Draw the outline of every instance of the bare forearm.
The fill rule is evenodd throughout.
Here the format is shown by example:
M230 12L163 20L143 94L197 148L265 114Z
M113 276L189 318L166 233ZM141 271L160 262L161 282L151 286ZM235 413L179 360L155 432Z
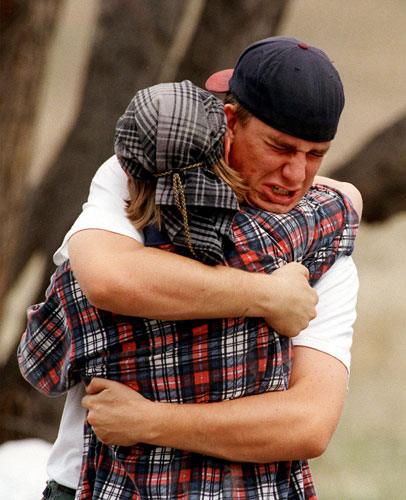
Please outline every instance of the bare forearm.
M233 461L264 462L303 458L313 456L315 451L310 449L308 435L305 431L304 408L290 402L288 391L271 393L216 403L190 404L161 403L149 401L125 385L95 378L89 388L100 392L84 397L83 405L89 409L88 420L100 440L106 444L130 446L141 442L153 445L170 447L213 456Z
M151 424L147 438L149 444L171 447L209 455L229 460L262 463L285 460L309 458L318 454L311 446L308 439L310 430L306 427L309 420L306 416L307 409L292 401L291 393L284 391L253 396L225 402L193 405L158 404L154 411L155 416L153 420L157 425Z
M339 420L346 392L347 371L339 361L324 353L299 346L293 369L290 388L286 391L274 392L216 403L198 404L187 404L159 403L149 401L124 385L109 381L96 380L95 396L88 396L85 405L89 410L89 419L100 439L108 444L130 445L139 442L182 449L235 461L266 462L310 458L320 455L325 450Z
M118 313L155 319L174 320L200 319L230 317L264 317L273 328L283 335L297 335L315 315L316 294L308 285L305 268L295 263L288 264L271 275L247 272L223 266L211 267L191 259L157 249L145 247L131 238L99 230L86 230L75 234L69 242L69 254L73 270L83 291L93 305L99 308Z
M153 248L147 248L131 239L111 233L104 232L105 249L99 247L100 239L91 238L93 233L100 237L100 231L84 231L73 236L69 248L71 263L76 276L83 290L91 302L98 307L123 314L166 320L199 319L222 317L265 316L265 309L262 304L267 298L262 284L265 276L251 274L222 266L210 267L191 259ZM84 260L76 250L75 238L86 241L88 254L91 258ZM121 244L120 251L110 252L109 246L117 247L117 241ZM106 254L110 255L108 261L104 260Z
M151 444L159 444L206 454L237 461L268 462L285 460L313 458L323 453L329 442L339 420L346 391L347 372L343 365L337 360L326 354L306 348L298 348L296 364L293 370L290 390L263 394L225 402L199 405L158 405L157 424L151 432Z
M174 320L191 319L200 319L226 317L265 316L264 303L269 301L269 297L265 297L265 288L262 284L264 275L252 274L222 266L209 267L193 260L159 250L149 248L141 250L138 264L142 270L137 277L139 290L143 292L138 295L136 304L138 315L156 319ZM131 300L125 305L119 303L115 304L128 314L133 314L135 302ZM123 284L123 295L127 285Z

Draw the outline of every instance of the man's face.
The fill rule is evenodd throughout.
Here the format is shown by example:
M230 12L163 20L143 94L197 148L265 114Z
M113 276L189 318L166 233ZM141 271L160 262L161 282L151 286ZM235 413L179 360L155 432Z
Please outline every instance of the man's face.
M234 107L228 103L225 107L228 126L226 135L229 146L229 151L226 143L226 159L231 167L238 171L250 188L245 200L249 204L274 213L287 213L298 203L311 186L321 164L323 158L330 146L330 142L317 143L300 139L279 131L267 125L253 116L244 126L235 114Z

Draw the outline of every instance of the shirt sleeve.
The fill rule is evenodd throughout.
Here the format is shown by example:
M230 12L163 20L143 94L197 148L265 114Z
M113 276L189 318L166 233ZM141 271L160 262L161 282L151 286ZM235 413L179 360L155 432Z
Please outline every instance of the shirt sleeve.
M359 218L349 198L338 190L319 184L312 187L298 206L298 212L303 211L304 220L309 218L308 208L312 206L314 230L308 224L308 229L313 237L309 238L310 246L306 249L302 263L309 269L310 277L309 283L313 286L340 256L349 256L353 253L355 239L359 224Z
M135 229L127 217L125 201L130 198L127 186L127 176L121 167L116 157L117 156L113 156L104 163L98 170L92 180L90 188L88 200L82 207L82 211L65 237L62 244L54 254L53 258L55 265L60 265L68 259L68 242L71 236L79 231L87 229L100 229L116 233L133 238L141 243L144 243L143 233Z
M317 317L310 322L309 326L293 339L293 345L313 348L324 352L340 360L350 372L351 350L353 331L353 327L356 317L356 304L359 285L356 267L351 257L344 256L339 258L314 286L319 296L319 302L317 306Z
M71 363L72 347L72 337L70 328L64 311L63 304L58 294L57 284L59 268L51 278L51 282L47 290L45 302L28 307L27 316L27 327L18 346L17 355L20 370L24 378L35 388L47 396L59 396L81 380L79 372L73 368Z

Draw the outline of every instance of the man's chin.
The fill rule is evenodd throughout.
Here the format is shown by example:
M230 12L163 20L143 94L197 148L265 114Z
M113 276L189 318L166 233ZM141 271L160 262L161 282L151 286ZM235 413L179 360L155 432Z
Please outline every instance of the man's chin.
M283 214L287 213L294 208L297 204L297 202L286 204L272 202L268 200L264 200L257 196L253 196L248 194L246 198L247 203L251 206L257 208L273 213L279 214Z

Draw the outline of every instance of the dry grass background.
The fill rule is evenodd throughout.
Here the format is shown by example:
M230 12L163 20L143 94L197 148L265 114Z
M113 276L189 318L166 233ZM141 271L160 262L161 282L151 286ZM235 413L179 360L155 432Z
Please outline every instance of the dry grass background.
M362 226L358 237L355 259L359 271L360 283L358 310L352 353L352 365L348 396L341 421L327 452L320 458L312 461L312 469L321 500L400 500L406 497L406 481L404 471L406 460L406 394L405 390L406 370L405 356L406 348L406 266L404 261L406 245L406 216L402 215L381 226Z
M342 419L327 452L320 458L312 461L312 468L320 500L400 500L406 498L406 477L404 471L406 460L406 266L406 214L399 214L383 225L361 225L354 257L359 271L360 285L358 304L358 317L355 328L349 391ZM280 34L292 34L324 49L340 70L346 91L346 104L338 133L323 169L325 173L352 155L367 138L406 110L406 73L405 69L406 49L406 2L398 0L355 2L351 0L293 0Z
M404 468L406 461L406 397L404 387L406 376L405 350L406 344L406 214L401 214L382 225L361 226L355 256L361 283L353 349L353 361L348 397L341 422L327 452L311 464L321 500L399 500L406 498ZM322 172L327 175L331 168L352 155L365 139L394 119L405 107L406 85L405 59L406 47L406 2L402 0L364 0L358 3L351 0L293 0L280 34L292 35L323 48L335 62L343 77L347 102L338 134ZM74 118L80 81L80 68L84 67L97 7L97 0L86 0L86 9L82 0L68 0L59 36L51 55L50 68L44 90L32 172L34 180L55 153L48 145L58 146L58 142ZM67 74L62 69L67 66L77 66L78 71Z

